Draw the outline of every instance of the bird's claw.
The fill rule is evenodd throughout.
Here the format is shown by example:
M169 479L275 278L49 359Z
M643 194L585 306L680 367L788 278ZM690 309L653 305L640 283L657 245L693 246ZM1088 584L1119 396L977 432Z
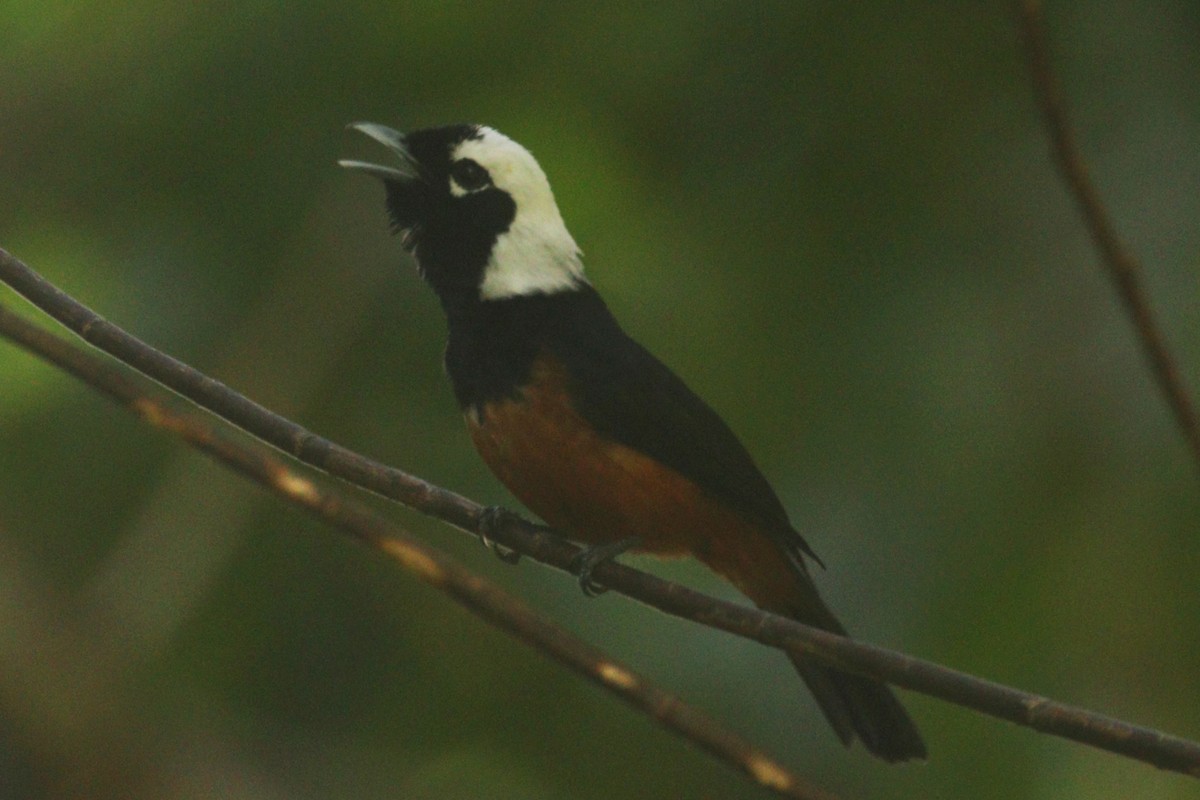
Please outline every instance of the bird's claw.
M608 589L595 581L592 577L592 573L595 567L604 562L610 560L636 546L641 540L637 537L630 537L613 542L590 546L580 551L571 561L569 565L570 570L577 576L580 587L586 597L593 598L605 593Z
M513 565L517 564L522 556L520 552L504 546L495 540L494 535L501 527L511 521L520 519L519 515L500 506L487 506L480 512L478 520L478 533L482 544L486 547L500 560L506 564Z

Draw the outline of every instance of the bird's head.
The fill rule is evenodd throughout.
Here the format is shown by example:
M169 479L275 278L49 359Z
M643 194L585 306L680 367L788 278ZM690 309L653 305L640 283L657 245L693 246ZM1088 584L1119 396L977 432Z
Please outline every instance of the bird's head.
M389 148L396 160L394 167L343 159L340 165L379 177L386 187L388 210L393 226L416 259L421 274L445 302L465 300L499 300L512 297L572 290L585 283L579 249L564 225L545 174L531 154L519 144L491 128L475 125L459 125L427 129L404 134L370 122L350 126Z

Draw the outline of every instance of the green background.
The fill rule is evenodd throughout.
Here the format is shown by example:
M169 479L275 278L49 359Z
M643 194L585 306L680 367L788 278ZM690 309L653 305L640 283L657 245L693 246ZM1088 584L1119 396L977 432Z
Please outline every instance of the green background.
M473 454L441 371L441 312L386 227L379 186L335 167L337 158L382 156L345 124L366 119L406 129L466 120L491 124L531 148L547 172L592 279L630 332L675 369L738 430L829 570L817 576L826 597L860 638L1192 739L1200 737L1198 473L1146 368L1129 324L1051 162L1007 3L272 3L0 2L0 244L114 322L328 437L487 503L512 501ZM8 345L0 345L0 796L15 798L692 798L765 797L765 793L580 679L478 622L432 590ZM660 615L614 595L587 602L568 578L529 563L510 570L466 536L397 507L389 515L846 798L1200 798L1197 782L906 693L930 748L926 766L888 767L838 745L780 654ZM1200 6L1193 1L1096 2L1050 5L1050 37L1089 163L1122 233L1147 266L1146 285L1186 379L1200 386ZM633 562L725 597L733 593L695 565Z

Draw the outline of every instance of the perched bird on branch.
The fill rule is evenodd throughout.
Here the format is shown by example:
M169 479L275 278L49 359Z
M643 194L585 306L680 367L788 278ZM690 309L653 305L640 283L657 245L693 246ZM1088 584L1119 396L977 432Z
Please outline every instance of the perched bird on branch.
M585 276L578 247L565 226L545 174L528 150L492 128L460 124L404 134L367 122L353 127L386 146L396 159L392 167L347 160L339 163L383 179L390 220L440 301L449 323L445 365L474 443L486 463L515 496L553 528L590 547L580 570L584 584L595 561L629 549L664 556L692 555L732 583L761 608L841 635L846 632L819 596L804 559L819 560L791 524L781 502L740 441L718 415L665 366L623 331ZM848 746L858 737L872 754L891 762L924 758L927 752L914 724L887 685L793 655L794 664L838 736Z

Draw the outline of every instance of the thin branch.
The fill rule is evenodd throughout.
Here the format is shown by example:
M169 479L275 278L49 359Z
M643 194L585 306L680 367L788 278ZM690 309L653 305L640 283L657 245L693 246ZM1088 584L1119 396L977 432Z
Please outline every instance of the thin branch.
M1068 117L1062 91L1051 63L1045 32L1040 0L1019 0L1018 17L1038 103L1041 109L1059 168L1082 213L1087 227L1136 330L1145 356L1186 440L1196 462L1200 467L1200 420L1153 313L1141 281L1142 267L1120 239L1090 176Z
M1200 777L1200 743L1141 727L989 681L893 651L848 639L758 610L713 598L612 561L598 564L592 575L608 588L668 613L800 655L807 655L845 670L879 679L1050 734L1089 745L1173 771ZM478 523L483 508L466 498L342 448L269 411L192 368L157 351L92 312L0 248L0 280L98 347L248 432L314 466L479 536ZM559 536L511 516L489 533L499 544L566 572L580 549Z
M337 489L320 486L289 467L256 442L235 440L217 431L208 418L176 408L173 397L130 378L125 370L89 351L83 351L0 306L0 334L68 372L140 416L145 422L175 435L229 467L395 561L408 572L457 601L475 615L597 683L664 726L745 773L756 782L782 796L810 800L837 800L833 794L806 784L772 758L721 727L718 723L547 619L493 583L473 573Z

